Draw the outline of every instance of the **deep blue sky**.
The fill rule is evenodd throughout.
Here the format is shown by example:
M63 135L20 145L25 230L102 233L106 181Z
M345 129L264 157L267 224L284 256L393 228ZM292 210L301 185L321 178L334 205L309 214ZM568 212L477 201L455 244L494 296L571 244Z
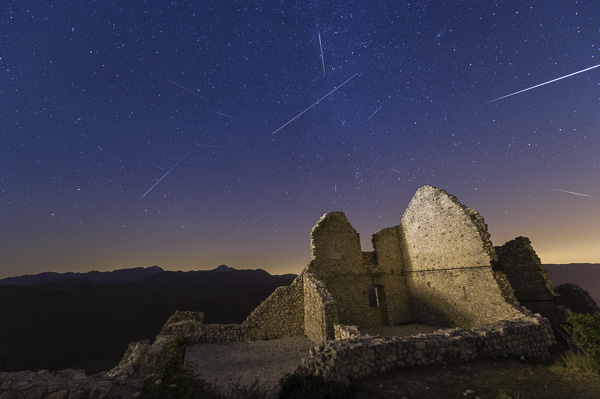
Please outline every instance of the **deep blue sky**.
M222 263L238 268L262 267L274 273L299 272L309 259L308 235L312 226L326 211L343 210L360 234L366 251L372 232L397 224L416 189L427 184L445 189L484 216L496 246L521 234L530 237L543 262L600 262L600 67L487 105L490 100L600 64L600 3L596 1L208 1L188 2L148 1L7 1L0 7L0 277L45 271L79 271L157 265L172 269L210 269ZM278 129L330 92L328 96L286 126Z

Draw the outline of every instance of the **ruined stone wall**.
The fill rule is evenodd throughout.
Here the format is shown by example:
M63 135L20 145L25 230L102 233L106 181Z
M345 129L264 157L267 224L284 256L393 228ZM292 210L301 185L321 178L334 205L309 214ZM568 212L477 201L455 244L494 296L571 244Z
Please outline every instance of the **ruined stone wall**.
M328 291L324 284L313 275L309 273L304 273L304 322L304 333L308 338L314 342L320 342L335 338L334 326L338 321L338 315L335 301Z
M279 287L252 312L242 324L203 324L204 313L178 312L169 319L160 332L164 335L178 335L184 338L187 343L209 343L272 339L290 336L304 336L304 290L303 275L301 274L288 286Z
M516 298L520 304L535 313L539 313L544 317L548 318L552 323L561 323L566 320L564 308L558 304L558 297L554 291L547 272L533 248L528 237L518 237L500 246L495 247L498 258L497 269L505 273L514 291Z
M288 286L279 287L248 316L243 325L250 329L250 340L259 340L279 338L289 336L300 336L304 335L304 277L302 273Z
M163 327L160 334L171 335L177 335L183 338L187 344L208 343L213 343L232 342L250 340L250 328L241 324L204 324L193 321L182 321Z
M457 199L443 190L425 185L417 191L403 216L401 227L402 241L402 253L412 305L414 319L427 324L465 327L518 318L524 315L519 309L510 303L509 292L502 291L490 264L497 259L483 218L475 211L459 203Z
M326 378L341 380L356 379L398 368L421 366L479 359L509 357L518 358L522 356L531 360L547 360L551 357L548 348L555 343L554 336L547 320L535 317L527 316L519 320L503 321L495 324L478 326L472 329L455 329L433 334L391 338L371 337L364 337L325 342L311 350L310 357L303 359L302 364L297 371L304 374L320 375Z
M382 324L382 312L381 308L369 306L369 288L374 285L372 270L367 269L372 266L372 255L361 252L359 236L349 222L343 212L329 212L322 217L311 231L311 246L312 258L307 270L324 283L336 303L339 323L357 325L364 327Z

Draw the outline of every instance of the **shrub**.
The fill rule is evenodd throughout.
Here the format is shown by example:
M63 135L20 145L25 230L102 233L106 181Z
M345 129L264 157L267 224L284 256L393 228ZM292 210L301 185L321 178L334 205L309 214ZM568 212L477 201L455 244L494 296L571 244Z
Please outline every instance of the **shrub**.
M310 375L303 375L295 373L286 375L278 381L280 386L279 399L300 399L304 398L319 399L346 399L352 397L351 391L349 385L339 382L326 379L320 376Z
M182 339L178 338L174 338L167 345L165 349L165 361L158 372L147 377L141 394L141 398L146 399L190 399L199 397L209 399L218 399L219 397L214 388L205 381L198 379L194 376L191 366L184 361L184 355L185 347Z
M567 339L573 343L582 351L600 364L600 316L597 314L575 314L567 319L567 324L563 326L568 335Z

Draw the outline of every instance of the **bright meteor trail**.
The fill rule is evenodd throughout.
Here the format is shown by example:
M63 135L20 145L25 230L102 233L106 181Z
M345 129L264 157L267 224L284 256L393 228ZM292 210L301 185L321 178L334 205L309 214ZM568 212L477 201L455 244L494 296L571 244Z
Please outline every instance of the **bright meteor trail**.
M575 75L591 70L595 68L600 67L600 64L594 66L575 72L555 79L536 85L516 92L491 100L480 105L490 104L490 103L501 100L514 95L519 94L532 89L546 85Z
M332 90L303 111L299 114L283 125L273 132L272 134L276 133L292 122L298 118L306 112L315 106L324 99L328 97L328 96L332 94L356 76L359 74L357 73L356 73L344 82Z
M322 64L323 68L324 76L326 76L326 72L324 63L323 50L320 33L319 31L318 33L319 42L321 53Z
M148 189L139 199L140 200L142 199L163 179L176 167L177 167L179 163L180 163L186 158L188 154L186 154L160 178L157 182Z
M168 80L169 82L186 91L206 101L210 101L209 100L190 90L170 80Z
M568 191L554 188L544 187L544 188L560 192L572 194L574 195L588 197L593 198L593 196L585 194Z
M382 107L382 105L378 107L375 111L375 112L372 113L365 122L368 122Z

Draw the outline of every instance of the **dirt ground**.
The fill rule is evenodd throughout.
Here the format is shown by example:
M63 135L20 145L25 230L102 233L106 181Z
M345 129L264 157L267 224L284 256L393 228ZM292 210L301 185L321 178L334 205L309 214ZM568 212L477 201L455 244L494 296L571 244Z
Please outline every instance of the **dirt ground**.
M209 382L213 382L226 389L237 383L244 386L251 386L256 380L272 394L278 390L278 380L287 373L292 373L300 363L301 358L309 356L309 350L316 345L306 337L289 337L285 338L264 341L236 342L216 344L203 344L186 347L186 360L193 363L195 374Z

